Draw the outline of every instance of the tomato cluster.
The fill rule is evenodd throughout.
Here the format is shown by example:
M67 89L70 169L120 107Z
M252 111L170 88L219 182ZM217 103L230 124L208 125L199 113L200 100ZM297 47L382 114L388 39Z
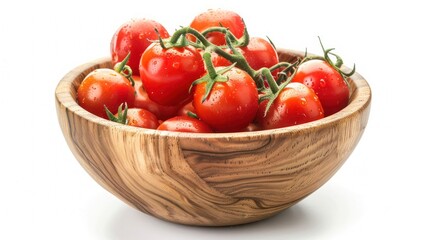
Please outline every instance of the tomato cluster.
M98 69L87 75L78 88L77 101L84 109L100 117L132 126L162 130L188 132L225 132L252 131L285 127L317 120L337 112L346 106L349 100L349 89L347 77L354 73L354 69L349 73L341 72L342 59L330 49L325 50L322 45L324 56L307 56L292 63L280 62L276 50L270 41L249 35L241 17L233 11L214 9L202 13L195 17L190 24L175 31L171 36L159 22L146 19L135 19L123 24L112 37L110 47L114 69ZM335 64L331 59L332 55L336 58Z

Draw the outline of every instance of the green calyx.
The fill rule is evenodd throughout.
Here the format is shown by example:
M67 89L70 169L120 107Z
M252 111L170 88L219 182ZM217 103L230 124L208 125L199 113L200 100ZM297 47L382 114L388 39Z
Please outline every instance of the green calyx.
M105 105L104 107L107 115L109 119L110 120L114 122L120 123L126 125L128 124L127 115L128 108L127 103L123 104L120 104L118 108L117 115L116 117ZM123 110L123 105L125 105L124 109Z
M271 68L263 68L261 73L264 75L269 87L262 90L261 92L263 93L259 100L261 102L266 100L268 101L266 107L264 111L264 117L266 116L273 103L284 88L291 82L294 77L296 73L295 66L299 64L299 61L292 64L284 64L285 69L281 72L277 81L275 81L271 74ZM279 86L277 82L281 82Z
M343 65L343 60L338 54L331 52L336 49L334 48L325 49L322 42L320 37L318 37L323 53L323 56L307 56L307 52L306 51L304 59L300 62L302 63L309 60L317 59L325 61L337 71L342 77L344 81L350 89L349 81L348 83L347 78L351 76L355 73L356 67L354 63L352 70L349 72L345 72L341 69ZM335 58L335 62L332 60L330 56L336 57Z
M122 62L119 62L114 66L113 70L119 73L129 80L132 86L136 85L135 84L134 80L132 77L132 69L127 65L126 64L128 63L130 56L130 52L129 52Z
M202 83L206 83L204 97L203 95L202 102L206 100L210 93L213 87L216 82L224 82L228 81L228 77L223 75L227 72L232 69L235 65L235 63L227 67L221 68L217 70L216 69L213 65L210 52L204 52L203 57L206 67L208 73L199 79L195 80L192 84L190 89L196 85Z

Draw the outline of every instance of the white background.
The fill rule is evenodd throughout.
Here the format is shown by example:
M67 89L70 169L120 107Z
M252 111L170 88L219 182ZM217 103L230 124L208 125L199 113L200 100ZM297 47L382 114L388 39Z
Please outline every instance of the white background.
M1 147L0 174L0 239L127 239L393 239L429 239L428 223L429 207L428 186L429 181L428 164L428 72L429 41L427 24L429 20L424 1L284 1L262 1L258 4L247 1L141 1L41 1L10 1L9 5L2 4L0 11L0 100L1 107L0 126ZM326 47L335 47L348 66L356 63L357 71L365 77L372 87L373 97L370 119L360 143L344 165L330 181L312 195L293 207L274 217L261 222L236 227L214 228L184 226L165 222L141 213L126 205L95 183L73 157L64 140L57 120L54 101L54 92L57 83L67 72L78 65L109 54L110 39L117 27L133 17L144 17L160 21L170 32L182 25L187 25L196 14L209 8L224 8L238 12L245 20L251 35L263 37L267 35L280 47L319 52L317 36L321 36Z

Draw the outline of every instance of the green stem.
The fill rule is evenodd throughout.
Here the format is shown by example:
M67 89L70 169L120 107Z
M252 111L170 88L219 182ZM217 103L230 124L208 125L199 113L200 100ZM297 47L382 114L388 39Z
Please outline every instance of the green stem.
M210 78L213 79L215 79L217 76L218 75L213 64L211 60L211 54L208 52L204 52L203 57L204 62L208 73Z
M271 72L272 71L273 71L277 69L282 67L286 67L287 69L295 65L296 65L296 63L292 64L288 62L280 62L274 65L269 68Z
M244 56L239 52L237 50L232 44L231 39L227 37L226 40L227 45L230 50L231 48L232 54L230 54L226 52L222 49L218 47L214 48L214 51L219 55L223 57L231 62L235 62L237 67L247 72L254 80L258 88L262 87L263 85L263 79L259 78L259 72L254 70L248 63Z
M246 24L244 28L244 33L242 38L239 39L239 42L242 44L239 46L247 46L249 44L250 40L250 36L247 30Z
M298 60L293 63L292 64L287 62L280 62L277 64L269 68L271 72L278 68L285 67L279 74L277 81L279 83L283 82L287 77L289 72L294 72L295 67L300 64L300 60Z
M163 49L167 49L166 48L164 44L163 40L157 28L154 28L154 30L156 33L158 37L158 40L160 44Z
M222 26L218 27L211 27L207 29L200 33L205 37L208 34L214 32L219 32L225 34L225 37L230 39L234 46L237 47L244 47L248 45L250 40L250 36L247 29L246 25L244 24L244 29L243 36L239 39L237 39L235 35L233 35L229 29ZM243 22L244 23L244 20L242 20Z
M330 64L336 71L340 73L343 78L344 81L350 89L349 81L348 83L347 78L348 77L349 77L355 73L355 64L354 64L352 69L349 73L345 73L341 68L343 64L343 62L342 58L337 54L331 52L335 49L333 48L327 49L325 50L320 37L318 37L319 39L320 44L324 53L324 60ZM330 59L329 54L335 57L336 58L336 62L335 63Z
M264 76L267 81L272 93L274 94L278 92L279 90L279 88L276 82L271 73L270 69L266 68L263 68L259 70L263 76Z
M211 57L209 53L213 52L233 63L235 63L237 67L248 73L254 80L258 88L264 88L264 79L260 77L262 72L261 69L257 71L250 66L244 56L239 52L237 50L235 45L244 46L248 44L249 40L249 35L246 27L245 29L243 37L237 40L237 39L227 28L221 27L212 27L201 33L195 29L190 27L184 27L174 32L168 41L163 42L167 48L182 46L185 44L183 40L187 34L191 34L198 40L197 44L186 40L187 44L195 47L200 48L206 51L203 56L207 69L211 79L214 79L216 72L211 61ZM216 32L220 32L225 34L227 46L232 51L232 55L221 48L225 46L218 46L208 41L204 35L210 32ZM269 69L263 73L264 77L273 79L273 78ZM289 66L289 63L282 63L272 67L275 69L284 66ZM266 74L268 70L269 74Z
M203 45L205 47L212 45L201 33L194 29L190 27L183 27L175 32L171 37L170 39L170 43L173 45L171 46L175 46L180 38L180 37L185 35L187 34L191 34L195 36Z
M218 27L212 27L208 28L202 32L201 33L204 37L208 34L214 32L219 32L225 34L231 33L230 32L227 28L220 26ZM233 36L234 41L238 41L236 37L232 34L230 35Z

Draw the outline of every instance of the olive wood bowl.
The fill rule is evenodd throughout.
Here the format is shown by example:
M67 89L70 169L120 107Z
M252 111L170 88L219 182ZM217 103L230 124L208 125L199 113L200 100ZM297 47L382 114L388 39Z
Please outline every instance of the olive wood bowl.
M64 136L72 152L82 166L99 184L117 197L138 210L164 220L184 224L206 226L221 226L243 224L268 218L297 203L319 188L332 177L350 155L360 139L366 127L370 112L371 90L365 79L357 73L350 77L351 97L349 105L341 111L317 121L291 127L251 132L223 133L183 133L153 130L127 126L112 122L98 117L88 112L78 105L76 98L77 88L86 75L94 69L111 66L110 58L102 58L77 67L68 73L58 84L55 94L58 119ZM280 61L292 61L304 53L291 50L279 49Z

